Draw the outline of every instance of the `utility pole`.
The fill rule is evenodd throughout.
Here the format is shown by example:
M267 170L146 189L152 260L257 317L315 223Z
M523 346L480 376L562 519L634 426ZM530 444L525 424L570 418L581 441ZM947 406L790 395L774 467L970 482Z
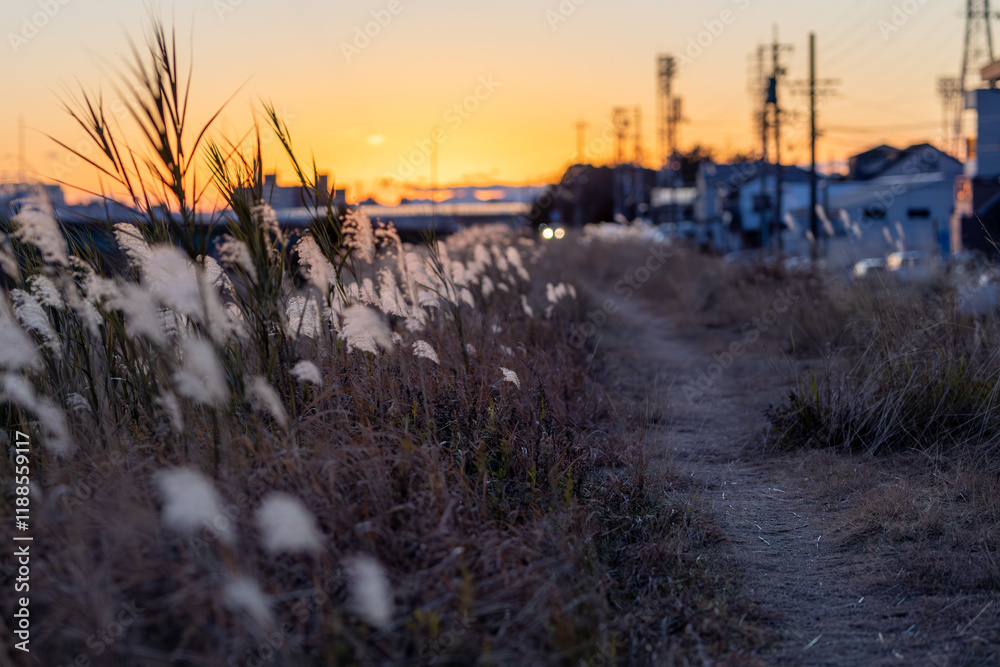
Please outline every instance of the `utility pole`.
M811 258L814 264L818 258L818 241L819 237L817 208L818 204L817 197L816 148L817 131L816 126L816 67L815 44L815 33L809 33L809 57L810 79L809 93L810 107L810 157L811 161L810 182L810 229L812 233L811 252Z
M809 33L809 80L792 82L795 92L805 92L809 99L811 171L810 176L810 229L813 239L811 245L811 255L814 261L818 256L819 225L818 212L819 204L817 194L818 181L817 164L817 140L821 133L817 129L817 98L822 95L826 95L832 92L831 88L840 82L835 79L816 79L816 42L815 33Z
M641 106L637 104L634 108L634 151L633 184L633 193L635 204L635 217L638 218L640 213L639 207L643 202L644 193L642 163L644 159L642 141L642 121Z
M762 249L769 244L768 223L768 212L766 204L766 184L767 166L769 161L768 154L768 132L769 128L767 107L769 102L767 80L764 73L765 46L761 45L758 48L758 94L760 102L760 123L762 146L761 167L759 171L761 186L758 208L760 213L760 228Z
M624 189L624 179L622 175L623 166L625 161L626 137L628 136L629 122L628 108L623 107L614 107L612 114L612 122L616 138L614 176L614 186L615 214L624 215L625 194Z
M831 87L840 83L835 79L816 79L816 72L817 63L816 56L816 40L815 33L809 33L809 79L805 81L796 81L791 84L797 93L805 93L809 99L810 137L810 157L811 161L810 182L810 222L809 229L812 236L811 247L811 256L814 261L818 258L819 250L819 215L817 157L817 140L821 133L817 130L817 100L819 96L831 94Z
M780 56L782 51L788 51L792 49L791 45L781 44L778 40L778 27L776 24L773 29L772 54L772 75L769 82L768 95L768 101L773 105L773 118L775 145L775 194L773 223L775 227L775 239L780 253L781 249L781 239L780 226L783 220L782 211L783 168L781 162L781 109L779 101L779 84L786 71L781 65Z

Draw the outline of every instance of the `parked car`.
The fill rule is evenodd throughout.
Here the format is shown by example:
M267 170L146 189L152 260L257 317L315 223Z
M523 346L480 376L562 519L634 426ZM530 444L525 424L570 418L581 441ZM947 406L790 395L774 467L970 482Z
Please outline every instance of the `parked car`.
M883 273L887 267L887 262L885 258L867 258L859 261L854 264L852 271L852 276L856 279L860 279L869 278Z
M908 281L929 278L933 270L932 259L926 253L919 251L900 251L889 254L886 259L886 268L903 281Z

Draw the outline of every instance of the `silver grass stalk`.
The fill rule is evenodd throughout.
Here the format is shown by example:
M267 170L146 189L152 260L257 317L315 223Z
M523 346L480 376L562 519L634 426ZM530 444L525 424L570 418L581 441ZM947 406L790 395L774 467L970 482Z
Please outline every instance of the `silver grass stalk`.
M373 263L375 256L375 243L374 228L367 214L362 209L354 209L345 216L342 228L342 232L345 238L345 245L353 251L361 259L368 263Z
M530 275L524 267L520 252L515 247L511 246L506 249L506 257L510 265L521 279L527 282L530 282Z
M294 338L300 335L315 339L320 337L322 333L322 323L320 307L316 299L300 295L296 295L290 298L286 307L287 333Z
M183 414L180 403L176 395L172 392L168 390L163 393L155 399L156 404L160 406L168 416L171 429L175 434L182 434L184 429Z
M33 341L16 322L5 299L0 299L0 367L9 370L18 370L28 368L37 368L40 360L37 349Z
M10 292L14 307L14 314L24 329L35 334L41 338L45 347L49 349L56 358L61 358L61 347L59 337L50 322L46 311L31 294L19 289L15 289Z
M181 368L174 373L173 378L177 393L200 403L213 406L219 406L227 399L227 387L223 373L211 343L203 339L191 337L183 342L183 359Z
M436 352L428 342L422 340L414 343L413 348L413 352L415 356L427 359L436 364L440 363L439 358Z
M323 548L323 541L314 517L300 500L287 493L273 492L267 495L255 515L256 524L261 536L263 546L270 554L285 553L319 553Z
M49 205L41 202L41 197L28 200L13 220L17 236L26 243L34 246L39 250L44 262L52 264L66 265L68 260L65 241Z
M504 367L499 367L503 374L503 380L515 384L519 390L521 386L520 381L515 371Z
M484 275L480 283L480 289L481 293L484 298L488 298L492 295L495 290L494 283L492 279L488 276Z
M36 416L42 436L42 445L59 455L65 455L71 450L72 444L66 422L65 414L62 410L47 399L36 395L33 387L24 377L10 373L4 373L0 382L0 393L5 399Z
M150 247L145 238L137 226L129 223L116 223L113 228L116 242L121 249L125 252L133 267L141 269L150 251Z
M243 612L253 620L260 629L271 630L275 624L269 596L262 589L257 581L249 577L241 575L232 577L225 584L223 590L223 601L226 607L235 612Z
M126 330L132 337L137 338L141 337L162 346L166 344L166 337L155 301L149 293L139 285L132 283L122 283L117 294L108 305L114 309L122 311L125 316Z
M163 502L162 519L165 526L182 534L195 534L204 529L215 532L224 544L233 544L235 537L231 522L224 513L221 498L210 480L200 472L186 467L178 467L158 471L153 478Z
M324 296L336 280L336 270L324 255L315 240L310 234L300 238L294 247L299 259L300 264L308 268L308 279Z
M527 296L522 294L520 298L522 309L525 315L530 319L534 319L534 313L532 308L528 303Z
M159 299L163 304L176 311L201 322L203 315L202 302L196 274L196 268L178 247L172 245L160 244L151 248L142 265L142 282L149 292Z
M5 236L0 241L0 270L17 283L21 283L21 274L18 260L15 255L12 249L10 239Z
M248 248L244 242L231 236L226 235L218 247L218 252L221 263L231 269L238 268L243 270L254 283L258 281L257 271Z
M371 556L361 555L346 559L345 564L349 577L348 587L349 595L349 606L368 624L377 628L384 628L392 622L393 604L392 591L387 577L381 565Z
M377 311L367 306L357 305L345 309L343 316L343 324L339 332L346 343L348 351L356 349L377 354L379 347L389 350L393 347L391 332L382 315Z
M471 292L468 288L464 287L459 292L460 301L474 310L476 308L476 304L473 296Z
M371 306L379 306L380 300L373 281L371 277L365 277L361 283L360 292L360 301L365 304Z
M407 307L404 296L400 290L395 276L389 268L383 267L379 272L380 281L379 288L379 305L383 312L400 317L405 317L407 314Z
M28 279L28 284L29 290L32 295L41 305L53 308L60 311L65 309L66 303L55 284L47 276L40 274L35 274Z
M307 360L300 360L291 370L292 375L300 382L312 384L318 386L322 386L322 379L320 371L316 365L312 362Z
M263 376L255 376L252 380L249 389L252 401L256 409L269 415L283 427L287 427L289 419L279 395Z

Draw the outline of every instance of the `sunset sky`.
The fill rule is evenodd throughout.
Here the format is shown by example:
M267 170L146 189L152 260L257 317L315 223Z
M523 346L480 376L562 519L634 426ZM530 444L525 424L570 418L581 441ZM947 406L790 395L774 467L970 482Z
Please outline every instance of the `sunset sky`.
M774 24L794 50L784 55L789 81L807 78L808 32L817 32L820 77L839 79L835 95L822 100L820 122L827 130L820 144L820 161L838 160L878 143L940 142L941 106L935 90L938 75L957 75L961 61L964 3L957 0L824 0L640 0L508 0L488 3L465 0L383 0L266 2L262 0L180 0L160 3L159 14L176 23L181 50L195 58L191 118L201 122L235 93L215 127L216 136L238 138L248 132L261 99L272 101L288 123L297 148L348 189L350 199L373 194L390 203L406 191L385 181L396 177L410 185L428 185L431 171L422 149L435 126L440 127L439 182L443 184L490 183L528 184L556 179L576 155L576 121L587 121L588 159L599 164L611 160L612 144L601 139L614 106L641 106L648 165L656 155L655 66L660 52L687 58L674 84L685 105L680 148L704 143L724 155L757 149L747 89L748 72L758 44L770 42ZM18 175L18 118L24 118L25 160L29 177L49 181L54 175L89 188L98 187L92 169L74 164L44 134L76 146L83 136L60 108L59 96L78 82L113 99L110 68L127 52L126 33L140 43L149 21L145 3L122 0L5 0L0 6L3 103L0 107L0 180L11 181ZM808 159L806 99L786 89L782 103L790 113L784 149L794 162ZM291 173L272 143L265 158L286 183Z

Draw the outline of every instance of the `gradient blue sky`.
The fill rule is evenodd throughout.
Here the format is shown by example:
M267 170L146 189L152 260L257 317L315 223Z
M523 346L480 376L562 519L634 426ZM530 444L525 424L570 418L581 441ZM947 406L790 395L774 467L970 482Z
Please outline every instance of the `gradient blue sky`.
M748 69L758 44L770 41L774 24L795 51L785 56L789 79L806 79L808 32L817 32L820 76L840 79L837 95L822 102L820 123L829 128L820 145L820 161L836 160L883 141L901 144L940 140L941 112L935 90L937 77L959 70L964 25L961 1L809 0L712 0L708 1L508 0L499 4L451 0L399 0L391 16L389 0L267 2L263 0L180 0L159 3L159 15L175 19L183 52L194 54L193 119L203 119L235 92L215 130L222 136L241 137L253 123L252 110L260 98L271 100L285 116L299 150L309 153L355 196L374 193L390 200L403 191L384 184L437 124L445 134L439 153L440 183L533 183L556 178L576 153L575 121L588 122L589 158L598 163L611 159L611 145L598 139L615 105L642 106L646 155L656 154L655 61L658 53L684 55L706 27L729 10L733 21L715 35L702 35L703 51L681 70L674 86L684 101L681 147L707 143L723 154L756 149L747 89ZM74 165L43 134L47 133L74 145L83 137L59 107L58 94L77 81L112 98L106 61L117 62L126 50L126 33L140 41L149 18L145 3L121 0L5 0L0 7L3 104L0 108L0 179L14 179L18 170L18 117L25 118L27 167L37 179L54 176L95 188L93 170ZM806 99L788 92L783 100L790 114L784 149L791 158L804 163L808 156ZM345 57L342 44L353 44L357 30L373 20L372 11L393 17L364 48ZM447 111L478 91L477 109L461 116ZM267 158L283 178L290 175L282 156L270 149ZM413 165L412 184L428 184L429 166ZM491 92L479 85L482 77L500 84ZM899 29L887 34L895 10ZM42 24L33 34L27 23Z

